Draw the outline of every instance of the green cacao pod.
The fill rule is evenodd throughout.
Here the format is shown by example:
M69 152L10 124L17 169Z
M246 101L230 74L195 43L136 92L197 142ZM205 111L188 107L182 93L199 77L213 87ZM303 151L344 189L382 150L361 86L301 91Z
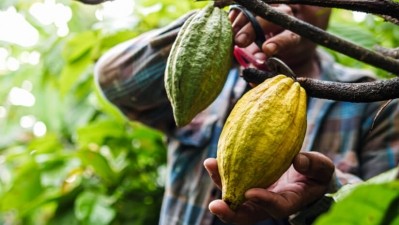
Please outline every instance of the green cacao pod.
M232 28L226 11L210 4L198 11L184 23L173 45L169 56L167 62L165 73L165 88L173 109L174 118L177 126L182 126L186 125L200 112L209 106L216 98L221 91L223 87L232 64L233 38Z
M236 103L224 126L218 144L217 162L222 184L222 199L234 210L245 201L244 193L251 188L266 188L275 183L290 166L294 157L299 153L304 139L307 124L306 120L307 96L305 90L291 78L283 75L278 75L265 81L249 91Z

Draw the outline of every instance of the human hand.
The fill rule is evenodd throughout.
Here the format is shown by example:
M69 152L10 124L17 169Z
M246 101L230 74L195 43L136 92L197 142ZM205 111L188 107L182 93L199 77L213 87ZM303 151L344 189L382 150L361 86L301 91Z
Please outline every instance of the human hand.
M298 75L302 75L302 70L306 75L307 71L300 67L310 61L315 52L316 44L288 30L282 28L257 16L257 20L262 28L267 39L262 46L262 50L268 57L273 56L277 56L290 66L294 71L298 70ZM330 9L304 5L294 5L279 4L274 5L275 9L286 14L297 18L320 28L326 29L331 11ZM233 9L229 15L233 27L235 43L238 46L243 48L248 46L255 41L255 32L252 25L244 14L238 10Z
M293 165L282 176L278 181L269 187L261 188L254 188L249 190L245 193L246 201L236 211L232 211L226 203L222 200L214 200L209 205L209 210L226 223L232 223L240 225L251 224L268 219L273 218L277 219L286 217L295 213L312 203L323 197L326 192L331 181L332 175L334 171L334 165L330 159L320 153L314 152L304 152L298 154L293 161ZM209 158L204 161L204 165L213 181L221 190L221 182L218 170L216 158Z

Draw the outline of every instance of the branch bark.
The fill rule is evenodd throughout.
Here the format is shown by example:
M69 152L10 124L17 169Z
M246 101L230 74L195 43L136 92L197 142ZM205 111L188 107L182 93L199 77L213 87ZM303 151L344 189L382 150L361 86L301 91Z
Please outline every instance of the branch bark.
M347 9L347 10L363 12L371 14L380 15L385 15L399 20L399 3L388 0L261 0L264 2L270 4L276 3L287 4L300 4L311 5L330 8L336 8Z
M397 48L392 49L383 47L384 46L376 46L374 47L375 51L379 52L384 55L387 56L388 56L395 59L399 59L399 47Z
M75 0L81 2L85 4L91 5L95 5L100 4L107 1L113 1L111 0Z
M272 7L261 0L236 0L236 2L259 16L284 28L290 30L299 35L309 39L314 42L320 45L341 53L360 61L385 70L399 76L399 61L390 57L385 57L381 54L362 47L338 37L310 24L283 13L279 12Z
M399 79L398 77L387 80L382 80L358 83L346 83L326 81L302 77L298 77L297 80L306 91L308 95L312 97L339 101L356 102L369 102L380 101L399 98ZM258 84L262 82L266 79L275 76L263 71L252 68L248 68L243 71L243 78L248 82Z
M384 20L392 23L396 25L399 25L399 19L395 18L385 15L380 15L383 19L384 17Z

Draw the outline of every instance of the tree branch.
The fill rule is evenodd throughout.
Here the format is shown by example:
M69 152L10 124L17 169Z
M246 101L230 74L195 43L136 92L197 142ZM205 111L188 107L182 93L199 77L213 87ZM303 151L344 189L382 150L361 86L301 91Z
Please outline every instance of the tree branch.
M107 1L113 1L111 0L76 0L74 1L78 1L85 4L94 5L100 4Z
M236 2L261 17L280 26L308 39L318 44L351 57L355 59L385 70L399 76L399 60L396 60L390 57L385 57L381 54L357 45L331 34L321 29L310 24L283 13L279 12L272 7L261 0L236 0Z
M378 15L385 15L399 20L399 3L388 0L261 0L264 2L270 4L276 3L287 4L300 4L311 5L330 8L338 8L345 9L353 11L358 11Z
M351 102L371 102L399 98L399 77L387 80L382 80L358 83L346 83L326 81L302 77L298 77L297 80L306 91L309 96L317 98ZM249 68L243 71L243 78L248 82L258 84L262 82L266 79L275 76L260 70Z
M385 15L380 15L384 20L392 23L396 25L399 25L399 19L395 18Z
M300 77L302 78L297 78L298 81L305 90L307 90L308 95L313 97L327 99L331 99L339 101L356 102L367 102L382 101L392 99L399 98L399 77L387 80L381 80L369 82L357 83L343 83L339 82L323 81L315 79L304 78Z
M375 51L379 52L384 55L387 56L388 56L395 59L399 59L399 47L397 48L392 49L383 47L381 46L376 46L374 47Z

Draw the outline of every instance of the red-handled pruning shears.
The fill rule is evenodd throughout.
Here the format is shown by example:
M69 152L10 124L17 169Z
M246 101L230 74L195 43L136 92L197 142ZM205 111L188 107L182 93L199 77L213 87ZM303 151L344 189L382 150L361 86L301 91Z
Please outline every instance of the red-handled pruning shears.
M239 64L245 68L248 68L250 64L251 64L258 69L263 70L267 70L267 66L262 62L258 60L250 53L244 48L241 48L235 45L234 50L234 56ZM261 50L263 44L266 40L263 30L257 21L254 15L245 8L239 5L231 5L229 10L233 10L235 9L241 11L248 19L252 25L254 29L255 33L255 43Z
M241 48L237 46L234 46L234 56L238 63L245 68L247 68L251 65L260 70L267 71L270 73L275 75L280 74L284 74L292 77L296 77L293 71L281 60L275 57L270 57L265 61L261 61L257 59L250 53L244 48ZM257 21L254 15L242 6L238 5L231 5L230 10L236 9L241 11L248 19L251 23L254 29L255 33L255 44L261 49L263 44L266 40L266 36L264 34L263 30Z

